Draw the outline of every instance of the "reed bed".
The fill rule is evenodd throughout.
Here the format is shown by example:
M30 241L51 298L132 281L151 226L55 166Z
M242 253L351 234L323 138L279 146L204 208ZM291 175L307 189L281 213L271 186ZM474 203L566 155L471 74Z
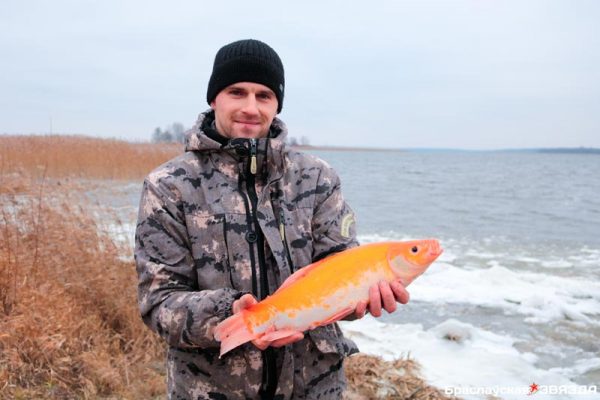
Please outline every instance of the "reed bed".
M172 143L167 144L135 143L112 139L104 139L81 136L41 135L31 135L29 136L0 136L0 169L3 173L14 172L21 172L32 177L40 177L44 171L47 176L58 178L71 177L84 177L90 179L114 179L119 180L140 179L157 166L183 151L183 145Z
M84 193L94 188L98 180L110 186L110 180L141 179L153 168L182 151L181 145L132 144L127 142L79 137L45 136L0 136L0 310L0 399L156 399L165 397L165 344L140 321L136 299L136 272L128 242L115 240L92 215L102 215L114 224L120 223L110 209L87 201ZM416 361L405 360L389 363L375 357L356 355L346 361L346 372L350 386L345 399L449 399L419 378Z
M146 399L164 394L164 372L160 366L164 357L163 345L140 321L136 300L136 281L133 261L122 257L131 250L118 245L99 229L84 201L74 201L71 186L47 179L33 181L14 175L3 179L2 209L0 219L0 399L63 398L113 398Z
M369 400L373 399L400 400L406 399L417 400L457 400L457 398L447 396L440 390L426 383L420 376L420 368L418 362L409 358L386 361L374 356L362 354L356 354L345 361L345 371L348 382L348 389L344 396L344 400Z

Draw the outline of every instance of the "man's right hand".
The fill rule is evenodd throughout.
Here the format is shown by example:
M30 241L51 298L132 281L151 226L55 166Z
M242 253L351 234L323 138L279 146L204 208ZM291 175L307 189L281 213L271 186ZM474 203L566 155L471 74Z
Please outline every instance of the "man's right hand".
M409 295L401 281L397 280L390 283L381 280L378 284L373 285L369 290L369 300L362 301L358 303L355 311L354 316L357 320L365 316L367 310L375 317L380 317L384 308L389 314L397 310L397 303L406 304L409 300Z
M302 332L298 332L290 336L272 341L268 341L260 339L251 340L255 346L261 350L265 350L268 346L277 347L282 347L286 345L291 344L304 338L304 334ZM250 294L245 294L239 299L233 302L232 309L233 313L235 314L259 302Z

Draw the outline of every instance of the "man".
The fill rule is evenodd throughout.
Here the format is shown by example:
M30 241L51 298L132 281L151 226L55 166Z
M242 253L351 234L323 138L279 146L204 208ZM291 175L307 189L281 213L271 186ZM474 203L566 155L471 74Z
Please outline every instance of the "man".
M332 253L356 246L354 215L343 199L337 175L327 164L317 158L287 149L285 145L286 127L276 116L282 109L284 94L284 70L279 56L267 44L254 40L242 40L223 46L216 55L207 93L210 110L201 114L196 124L188 133L185 153L158 167L145 179L137 224L135 255L139 280L139 305L144 322L167 341L169 346L167 365L168 396L172 399L289 399L340 398L345 386L343 358L358 351L353 342L344 338L336 323L272 342L256 341L240 346L219 359L219 343L213 338L213 330L219 322L274 292L293 272ZM389 312L396 310L396 301L407 303L408 295L399 282L371 287L369 302L358 304L355 317L362 318L367 308L375 316L381 316L382 305Z

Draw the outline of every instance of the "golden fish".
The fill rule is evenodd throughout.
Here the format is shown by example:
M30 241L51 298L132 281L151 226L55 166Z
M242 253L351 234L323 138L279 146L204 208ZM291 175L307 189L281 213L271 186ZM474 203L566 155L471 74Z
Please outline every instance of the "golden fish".
M370 287L383 280L389 282L400 279L406 287L427 269L428 267L443 251L435 239L402 242L398 241L375 243L368 244L337 253L297 271L286 280L274 294L228 318L220 323L214 330L215 339L221 342L221 356L240 345L256 339L271 341L284 338L297 333L335 322L354 312L359 301L368 300Z

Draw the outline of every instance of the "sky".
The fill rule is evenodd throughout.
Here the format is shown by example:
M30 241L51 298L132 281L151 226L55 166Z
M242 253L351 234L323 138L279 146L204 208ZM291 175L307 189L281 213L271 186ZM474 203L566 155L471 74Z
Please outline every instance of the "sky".
M307 139L313 145L356 146L396 148L439 148L494 149L530 147L600 147L600 1L591 0L548 0L366 1L220 1L4 0L0 2L0 134L80 134L140 141L149 140L154 129L178 122L191 128L199 113L208 109L206 90L215 54L220 47L238 39L253 38L266 42L278 52L285 66L286 91L281 119L287 124L290 136Z

